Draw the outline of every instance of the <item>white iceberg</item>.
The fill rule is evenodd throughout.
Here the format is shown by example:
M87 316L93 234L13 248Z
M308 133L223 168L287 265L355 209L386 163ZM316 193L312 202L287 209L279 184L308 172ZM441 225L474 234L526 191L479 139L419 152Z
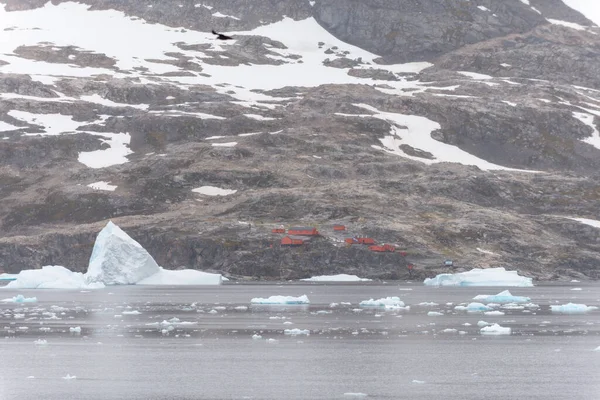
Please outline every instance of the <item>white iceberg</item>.
M277 305L288 305L305 304L309 304L310 302L307 296L303 295L298 297L288 296L283 296L277 295L275 296L271 296L267 298L252 298L251 301L252 304Z
M370 307L401 308L405 307L405 302L401 301L399 297L387 297L385 298L381 298L376 300L372 299L361 301L359 304L360 307Z
M427 313L427 316L442 316L445 315L441 312L433 311L431 311Z
M480 333L483 335L510 335L511 333L511 328L509 327L503 327L497 324L493 324L493 325L481 328Z
M533 287L532 278L524 277L518 275L517 271L508 271L503 268L495 268L481 269L475 268L470 271L453 274L440 274L433 278L428 278L424 280L424 284L428 286L500 286L523 287Z
M26 298L22 295L20 294L14 297L1 300L0 299L1 302L12 303L33 303L37 302L37 298L35 297L30 298Z
M466 306L457 306L453 308L458 311L477 312L489 311L491 308L481 303L475 302L471 302L473 303L470 303Z
M373 279L361 278L355 275L341 274L336 275L328 275L316 276L309 278L301 279L301 281L320 282L353 282L370 281Z
M489 312L484 312L484 315L491 316L504 316L505 314L504 312L500 311L487 311Z
M160 267L158 272L136 283L138 285L220 285L222 282L222 275L218 274L208 273L196 270L187 269L185 270L166 270Z
M513 296L507 289L495 295L478 295L473 298L473 300L477 300L486 303L498 303L502 304L509 303L526 303L532 300L528 297L520 296Z
M98 235L90 259L86 279L89 283L96 282L101 282L107 285L134 284L159 272L160 268L150 254L135 240L113 223L110 220Z
M284 332L285 335L297 336L298 335L310 335L310 330L306 329L307 330L303 330L296 328L292 329L285 329Z
M10 282L5 288L18 289L92 289L103 288L104 284L100 282L88 283L85 278L84 274L77 272L73 272L62 266L44 266L40 269L30 270L24 270L19 273L16 280Z
M588 306L584 304L579 304L570 303L562 305L551 305L551 311L555 313L572 314L581 314L598 309L598 307L592 306Z

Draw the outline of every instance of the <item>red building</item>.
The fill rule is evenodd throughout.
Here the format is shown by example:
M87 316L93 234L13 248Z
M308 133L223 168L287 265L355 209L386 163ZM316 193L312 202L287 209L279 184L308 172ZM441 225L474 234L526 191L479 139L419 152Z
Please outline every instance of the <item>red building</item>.
M310 236L315 236L319 235L319 233L316 228L312 227L293 227L289 228L287 233L291 235Z
M393 252L395 251L395 247L391 245L387 244L383 244L385 245L377 245L369 246L369 250L377 252Z
M303 239L298 239L292 238L288 236L285 236L285 237L281 239L281 245L284 246L297 246L305 244Z
M343 225L334 225L333 230L336 231L345 231L346 229L347 228Z
M361 238L357 238L359 244L371 245L375 245L375 240L371 238L363 237L359 237Z

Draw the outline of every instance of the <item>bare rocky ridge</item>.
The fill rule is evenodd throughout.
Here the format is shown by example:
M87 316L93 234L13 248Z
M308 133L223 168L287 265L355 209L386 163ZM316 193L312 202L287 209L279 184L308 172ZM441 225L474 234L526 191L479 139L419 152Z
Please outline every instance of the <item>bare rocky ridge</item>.
M241 33L233 43L216 47L210 42L177 42L178 51L148 62L176 68L167 72L122 69L115 58L89 49L45 43L18 45L13 51L15 57L61 65L102 68L103 75L54 77L50 82L26 74L3 73L0 59L0 122L15 127L0 133L0 268L8 272L54 264L84 271L97 233L111 219L148 249L162 267L218 271L237 278L292 279L324 274L349 273L371 278L396 279L408 277L407 264L416 264L415 278L449 270L441 265L444 259L452 259L459 267L504 266L541 279L600 278L600 229L568 218L596 219L600 200L600 149L590 142L600 127L600 29L560 1L531 1L531 7L518 0L470 1L425 0L415 1L309 1L121 2L87 0L94 10L115 9L135 18L184 29L250 30L289 17L298 21L312 16L334 36L381 56L373 64L338 46L313 43L323 57L322 65L357 81L304 87L293 83L273 89L249 89L227 83L209 84L210 66L230 67L304 65L308 61L277 38ZM130 134L128 162L92 169L79 161L80 154L111 148L111 133ZM282 224L317 226L322 235L297 248L282 247L271 229ZM344 244L344 238L356 235L371 236L381 243L391 243L406 253L375 253L362 246ZM50 129L38 117L49 113L70 116L76 129L56 135L38 135ZM495 165L492 169L437 160L459 150ZM419 147L410 137L430 122L440 126L422 134L447 147L439 153L434 147ZM395 70L389 62L428 61L434 65L417 72ZM191 191L204 185L237 190L229 196L205 196ZM36 9L47 2L3 0L8 11ZM103 180L118 187L115 191L94 190L87 185ZM547 17L585 26L580 30L549 23ZM346 224L348 232L333 232L333 224ZM28 121L20 112L35 114L38 119ZM404 115L424 118L418 124ZM216 11L231 17L213 17Z

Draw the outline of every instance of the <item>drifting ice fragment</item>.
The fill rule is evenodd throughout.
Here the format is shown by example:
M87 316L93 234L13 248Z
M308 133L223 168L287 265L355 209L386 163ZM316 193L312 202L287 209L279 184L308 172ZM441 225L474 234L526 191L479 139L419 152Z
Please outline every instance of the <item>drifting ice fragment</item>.
M431 311L427 313L427 316L443 316L444 314L440 312L435 311Z
M296 328L292 329L288 329L284 330L284 334L287 335L295 336L300 335L310 335L310 330L303 330Z
M356 397L365 397L369 396L365 393L355 392L348 392L343 394L345 395L343 396Z
M572 314L581 314L586 313L595 310L599 307L592 306L588 306L584 304L579 304L569 303L562 305L551 305L551 311L555 313Z
M124 284L134 284L159 272L160 268L149 253L135 240L113 223L110 220L98 235L94 245L86 276L87 282L101 282L107 285Z
M497 324L493 324L493 325L481 328L480 333L483 335L510 335L511 333L511 328L509 327L503 327Z
M473 302L471 303L470 303L466 306L457 306L453 308L458 311L477 312L489 311L491 308L481 303Z
M70 327L69 330L70 333L80 334L81 332L81 327L79 326L75 327Z
M285 296L271 296L268 298L252 298L251 301L252 304L280 305L310 304L310 301L306 295L303 295L299 297Z
M598 346L598 347L594 349L594 351L599 352L600 352L600 346Z
M405 303L400 300L399 297L388 297L384 298L381 298L377 300L372 299L368 300L361 301L358 306L365 307L388 307L388 306L396 308L404 307Z
M479 326L477 327L484 327L492 324L484 321L478 321L477 325Z
M167 270L160 268L158 272L136 283L138 285L220 285L222 282L222 275L187 269L185 270Z
M429 278L425 279L424 284L428 286L505 286L528 287L533 287L532 278L523 277L518 275L517 271L506 271L505 268L489 268L487 269L472 269L471 271L453 274L440 274L433 278Z
M37 302L37 298L35 297L30 298L26 298L22 295L20 294L14 297L1 300L1 302L12 303L33 303Z
M309 278L301 279L301 281L322 282L349 282L370 281L373 279L361 278L355 275L341 274L336 275L330 275L316 276Z
M528 297L518 296L514 296L507 290L501 292L496 295L478 295L473 298L473 300L477 300L486 303L498 303L502 304L509 303L526 303L532 300Z
M417 384L423 384L427 382L420 380L419 380L412 380L412 383Z
M77 379L77 377L73 375L73 376L69 374L65 375L67 376L62 377L62 379L67 380L72 380Z
M500 311L487 311L489 312L484 312L485 315L492 316L501 316L505 315L505 313Z

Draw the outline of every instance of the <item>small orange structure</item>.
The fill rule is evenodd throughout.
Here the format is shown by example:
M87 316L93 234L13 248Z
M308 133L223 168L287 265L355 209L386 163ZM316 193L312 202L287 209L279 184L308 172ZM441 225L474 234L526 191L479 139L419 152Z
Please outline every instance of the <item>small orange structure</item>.
M281 245L284 246L297 246L305 244L303 239L295 239L288 236L285 236L285 237L281 239Z
M272 228L272 233L285 233L285 229L283 228L274 228L273 230Z
M372 238L364 237L361 237L357 238L359 244L371 245L375 245L375 240Z
M387 244L383 244L385 245L377 245L369 246L369 250L377 252L393 252L395 251L395 247L391 245Z
M287 233L291 235L310 236L315 236L319 235L319 233L317 229L313 227L293 227L289 228Z
M354 244L359 244L358 239L354 238L345 238L345 242L351 245Z
M347 228L343 225L334 225L333 228L334 231L345 231L346 229Z

